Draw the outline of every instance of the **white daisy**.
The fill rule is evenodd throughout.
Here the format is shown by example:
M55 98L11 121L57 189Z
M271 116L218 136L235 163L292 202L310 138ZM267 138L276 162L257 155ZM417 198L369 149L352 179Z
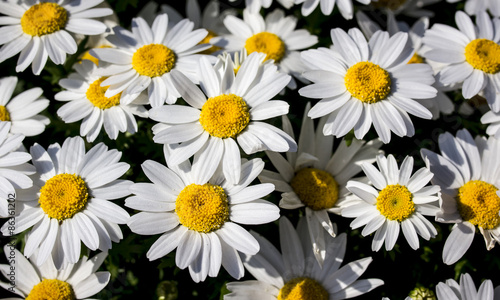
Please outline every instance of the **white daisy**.
M53 1L37 1L10 2L0 1L0 12L7 16L1 18L0 25L7 25L0 28L0 45L4 44L0 49L0 63L20 52L16 68L16 72L23 72L31 63L34 74L39 75L45 65L48 57L56 64L64 64L67 54L74 54L77 50L77 43L68 31L75 34L94 35L105 33L106 27L102 22L90 19L111 15L113 11L107 8L91 8L103 2L103 0L89 0L85 1L75 0L65 1L61 0Z
M497 193L500 186L500 178L497 173L500 168L500 141L493 137L488 139L479 136L474 140L468 131L464 129L458 131L456 137L447 132L439 136L440 155L426 149L421 149L421 154L428 163L431 172L435 174L432 180L433 184L440 185L442 192L442 201L441 210L436 215L436 221L455 224L445 243L443 251L443 261L447 264L453 264L463 256L470 246L474 238L476 225L484 237L487 250L492 249L496 242L500 242L500 198Z
M457 11L455 15L455 20L459 30L444 24L435 24L431 29L426 31L423 42L432 49L423 54L427 58L447 65L439 73L440 81L446 84L459 84L463 82L462 91L463 98L469 99L481 92L483 93L491 109L495 112L500 112L500 23L490 18L486 12L477 13L475 26L469 16L463 12Z
M129 168L128 164L119 161L121 154L118 150L110 150L101 142L85 153L84 140L80 137L66 138L62 147L57 143L49 146L47 150L37 144L33 145L30 150L33 163L38 173L32 176L34 186L24 193L22 198L18 196L16 200L27 204L16 219L15 235L32 227L28 234L24 252L25 257L31 257L36 250L40 249L35 261L38 266L44 263L51 255L56 267L60 268L68 263L76 263L80 255L81 242L91 250L99 249L104 251L111 248L111 241L117 242L123 237L118 224L125 224L130 216L124 209L108 200L112 200L124 197L130 194L128 188L132 182L125 180L118 180ZM1 229L2 233L8 232L8 224L4 224Z
M287 159L275 152L265 151L278 173L266 170L258 177L263 182L272 183L276 186L276 190L282 193L279 207L286 209L293 209L305 207L305 213L315 257L322 266L324 261L326 253L325 234L336 236L336 227L330 220L328 213L340 214L343 204L351 194L346 187L346 182L361 171L360 165L364 162L373 163L377 154L381 152L377 149L382 145L381 140L374 140L367 143L354 139L348 147L345 141L341 140L334 153L332 150L335 139L331 136L324 136L320 130L315 130L313 120L307 117L310 106L309 102L306 107L299 138L298 153L286 152ZM290 122L285 115L283 121L285 131L293 135ZM325 118L321 118L318 128L324 124Z
M264 150L270 150L279 152L296 151L296 144L291 137L276 127L261 121L288 113L289 104L280 100L269 100L286 86L290 79L289 75L278 72L273 64L262 64L265 54L253 53L245 60L235 76L231 59L224 65L219 62L214 68L206 58L200 59L199 73L201 90L180 72L174 70L171 77L175 87L190 106L166 105L150 110L150 118L161 123L157 124L153 128L155 142L167 145L172 148L173 152L168 161L169 166L178 164L194 155L194 160L201 162L196 166L205 172L213 174L221 161L223 172L229 182L239 182L241 166L239 145L247 155Z
M151 27L141 17L132 19L132 32L119 27L113 27L114 33L106 38L117 48L108 48L92 49L89 53L100 60L110 63L109 65L99 69L99 76L110 76L100 84L104 86L109 86L105 94L106 98L113 97L121 92L129 99L147 89L150 103L154 108L166 103L173 104L179 96L172 83L170 75L171 70L177 70L187 76L194 82L198 82L198 77L195 71L200 56L195 53L211 48L209 44L198 44L207 34L206 29L199 29L193 30L193 23L186 19L178 23L172 28L168 29L168 15L162 14L156 17Z
M490 136L494 136L495 138L500 139L500 112L496 113L490 110L483 115L480 120L482 124L489 124L488 128L487 126L486 133Z
M481 284L478 290L476 290L476 287L472 278L469 274L460 274L460 283L457 283L455 280L451 279L446 280L445 283L439 282L436 288L437 300L467 300L471 299L486 300L492 300L500 298L500 286L493 288L492 280L484 280Z
M259 14L251 12L245 9L243 12L243 20L233 16L227 16L224 20L224 24L232 34L214 38L210 41L216 45L232 52L245 48L249 54L256 52L266 53L266 60L272 59L280 71L292 75L298 79L303 80L301 73L305 71L305 67L301 60L298 50L305 49L317 43L318 40L316 36L312 35L305 29L295 29L297 24L297 19L292 16L285 16L283 10L277 9L267 15L265 19ZM289 88L296 89L296 82L292 79L288 85Z
M301 12L303 16L307 16L311 14L320 3L321 12L325 15L330 15L332 12L336 4L343 18L349 20L353 18L353 13L354 9L352 0L295 0L295 4L299 4L303 3L301 8ZM371 0L356 0L356 1L365 5L370 4Z
M475 15L481 12L488 10L495 17L500 17L500 2L496 0L467 0L465 4L465 11L470 15ZM458 2L462 0L447 0L447 2L452 3Z
M253 13L259 13L261 8L269 8L274 0L245 0L245 8L249 10ZM290 9L294 4L294 0L278 0L276 1L285 7L285 8ZM235 2L237 0L228 0L231 2Z
M58 109L57 114L67 123L75 122L83 119L80 131L80 136L87 136L87 142L93 142L100 132L103 126L110 139L116 139L119 132L125 132L134 133L138 130L134 115L142 117L147 117L149 112L142 106L129 101L124 101L121 93L110 98L105 97L105 93L108 87L102 87L101 84L106 78L97 75L97 67L93 62L86 60L79 64L75 64L74 68L77 73L70 74L68 78L60 80L59 84L67 90L59 92L55 95L55 99L61 101L69 102ZM122 104L126 102L131 104Z
M24 91L12 98L13 93L16 87L18 81L17 77L11 76L13 77L5 77L0 79L0 121L8 121L12 123L10 130L10 133L14 134L19 133L26 136L36 136L43 132L50 121L48 117L38 114L42 111L49 105L49 100L44 98L40 98L43 92L41 88L34 88Z
M103 262L108 253L101 253L96 255L89 260L87 256L83 256L76 264L69 264L63 269L57 270L51 258L39 267L35 263L37 253L35 253L29 261L16 249L11 244L7 244L4 248L4 252L11 265L0 265L0 270L3 276L9 280L14 277L14 281L7 282L0 282L0 287L15 293L18 297L4 298L13 300L22 299L86 299L96 294L106 287L110 279L110 273L106 271L96 272ZM10 276L10 274L13 267L15 271L15 276ZM15 287L11 286L14 282Z
M399 170L395 158L391 154L386 158L381 154L377 158L378 171L372 164L363 163L362 168L372 184L355 181L349 181L346 188L359 198L351 201L342 211L342 216L357 218L349 225L354 229L366 225L361 233L364 237L375 232L372 244L372 251L378 251L385 242L385 250L391 251L397 240L401 228L406 239L413 249L419 249L418 235L427 240L436 236L437 232L433 225L423 215L435 216L438 211L437 201L440 199L439 195L440 187L436 185L426 186L434 175L426 168L420 168L412 177L413 158L407 155Z
M366 293L385 283L379 279L367 279L357 280L366 270L372 261L372 257L366 257L349 263L340 268L346 251L346 234L344 233L335 238L326 235L325 240L327 255L322 268L313 257L307 225L302 217L296 231L286 217L281 217L279 224L281 254L273 244L255 232L251 232L261 246L261 251L254 255L241 254L244 266L257 280L238 282L231 282L226 285L230 293L223 296L225 300L237 299L242 300L265 299L311 299L320 300L352 298Z
M207 276L216 277L222 264L230 275L238 279L243 276L244 270L238 252L254 255L259 251L259 245L256 239L238 224L263 224L279 219L279 208L270 202L260 199L273 191L275 186L268 184L249 185L263 169L265 163L260 159L254 159L244 163L241 172L241 180L233 184L228 183L220 171L211 176L198 167L199 161L191 165L189 161L168 168L156 162L148 160L142 164L143 171L153 183L136 183L129 189L136 195L126 199L125 205L141 212L132 216L127 223L134 233L146 235L162 234L151 247L146 256L151 260L159 259L177 248L175 260L177 266L181 269L189 268L190 275L195 282L204 281Z
M359 29L353 28L347 33L338 28L330 30L333 43L332 49L321 48L302 52L301 57L310 71L306 71L303 75L314 83L299 90L299 94L308 98L321 99L310 111L308 117L315 118L330 115L323 129L324 135L345 136L353 127L356 139L362 139L373 124L378 135L385 144L391 140L391 131L400 136L413 136L414 128L408 113L427 119L432 118L432 113L414 99L424 99L436 97L437 90L431 86L435 81L430 66L423 64L407 64L414 52L408 39L408 34L399 32L390 37L388 32L378 31L367 42Z

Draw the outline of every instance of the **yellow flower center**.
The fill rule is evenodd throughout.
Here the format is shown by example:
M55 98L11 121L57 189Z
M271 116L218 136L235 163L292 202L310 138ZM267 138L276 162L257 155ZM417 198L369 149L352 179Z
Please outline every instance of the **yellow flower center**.
M34 286L30 293L25 299L28 300L72 300L76 299L74 292L70 284L66 282L55 279L43 279L41 282Z
M380 8L388 8L392 10L395 10L402 6L406 1L407 0L380 0L372 2L371 2L375 7Z
M9 112L8 111L5 106L1 106L0 104L0 121L11 121Z
M386 98L391 89L391 79L388 72L379 66L370 62L359 62L348 69L344 79L345 85L347 89L351 94L354 97L365 103L375 103Z
M285 45L283 41L275 34L267 32L261 32L252 36L246 40L245 47L248 53L259 52L266 54L266 60L273 59L277 63L284 57L285 53Z
M67 11L59 5L55 3L44 2L31 6L23 15L21 19L21 24L23 32L32 36L40 36L53 33L64 28L68 19Z
M214 32L210 30L207 29L208 33L206 37L198 43L201 44L208 44L213 37L217 37L218 35ZM219 50L221 50L221 48L217 46L213 46L199 53L202 54L206 54L208 55L213 53Z
M199 120L203 128L212 136L220 138L233 138L243 130L246 128L250 120L250 115L248 107L245 101L239 96L232 94L222 94L208 99L202 107Z
M229 220L229 208L227 196L222 187L208 183L203 185L191 184L185 187L179 194L176 200L176 206L175 210L179 218L179 222L184 226L190 229L198 232L209 233L222 227L225 222Z
M92 61L94 64L98 66L99 64L99 60L95 57L90 54L89 51L85 51L83 55L82 55L80 59L81 59L80 64L81 62L81 61L85 59L88 60ZM111 46L107 45L102 45L98 47L96 48L111 48Z
M465 48L465 57L467 62L474 68L482 71L487 73L494 74L500 71L500 45L490 40L486 39L475 39L468 44Z
M486 182L478 180L473 180L466 183L466 184L459 188L457 198L458 209L463 220L471 223L485 229L493 229L500 225L500 218L499 214L500 208L500 197L497 196L496 192L498 188Z
M89 194L85 182L80 176L73 174L62 173L54 176L45 182L45 185L40 190L39 205L49 217L62 221L66 219L71 218L77 213L83 210L87 202Z
M165 46L161 44L151 44L140 47L133 55L132 60L132 65L135 70L141 75L145 76L152 77L160 76L170 71L174 66L176 61L176 57L174 51Z
M329 295L323 286L316 281L310 278L304 277L297 277L287 282L280 290L277 299L280 300L329 300Z
M291 181L291 186L302 202L308 207L314 210L320 210L332 208L338 200L338 185L332 175L325 171L314 168L304 168L299 171Z
M383 216L390 220L395 220L401 222L408 218L415 210L415 206L412 200L413 196L406 186L397 184L395 185L390 185L386 186L383 190L379 192L376 205L377 208Z
M409 59L408 64L425 63L425 59L421 56L416 53L414 53L414 54L410 60Z
M91 84L87 90L86 95L87 99L96 107L103 110L119 105L120 101L121 93L118 94L109 98L105 97L105 93L110 86L102 87L101 84L107 77L102 77L96 80Z

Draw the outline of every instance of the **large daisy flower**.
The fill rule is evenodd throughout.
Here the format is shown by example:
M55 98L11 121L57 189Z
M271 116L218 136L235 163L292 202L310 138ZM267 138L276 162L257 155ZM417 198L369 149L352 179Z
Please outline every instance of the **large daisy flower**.
M260 182L274 183L277 191L282 192L279 207L286 209L293 209L304 207L314 253L321 266L324 262L326 253L325 234L335 236L336 230L329 217L328 213L340 214L343 204L351 193L346 189L346 182L361 171L360 165L364 162L373 163L381 145L380 140L375 140L367 143L354 139L349 146L342 139L333 153L334 138L330 136L324 136L320 130L315 130L313 120L306 116L310 106L309 102L306 107L299 139L297 153L286 152L287 159L275 152L265 151L278 173L266 170L259 176ZM290 122L285 115L283 122L286 131L293 135ZM318 127L323 125L326 118L322 118Z
M468 131L464 129L457 132L456 138L447 132L439 136L440 155L426 149L421 150L421 154L428 162L431 172L435 174L432 182L440 186L442 190L442 204L441 209L436 215L436 220L440 222L455 224L445 243L443 251L443 261L447 264L453 264L463 256L470 246L474 238L476 225L484 237L487 250L493 249L495 243L500 242L500 199L498 189L500 185L500 178L497 173L500 168L500 141L493 137L487 139L479 136L474 140Z
M331 15L336 3L341 14L345 19L349 20L353 18L353 13L354 9L352 0L295 0L295 4L299 4L303 3L301 8L301 12L303 16L307 16L311 14L320 3L320 11L325 15ZM357 0L357 2L367 5L370 4L371 0Z
M490 300L499 299L500 295L500 286L493 288L492 280L484 280L481 284L478 290L476 290L476 287L472 278L469 274L460 274L460 283L457 283L455 280L451 279L446 280L446 282L439 282L436 287L437 300L464 300L473 299Z
M446 84L458 84L463 83L462 94L464 98L469 99L481 92L483 93L491 109L495 112L500 112L500 33L500 23L491 19L486 12L477 13L475 26L469 16L463 12L457 11L455 15L455 20L459 30L444 24L435 24L431 29L426 31L423 42L431 49L424 54L426 58L446 65L439 73L440 81Z
M230 292L224 296L224 300L283 299L311 299L320 300L352 298L366 293L385 283L379 279L367 279L357 280L366 270L372 261L372 257L366 257L349 263L340 268L346 251L346 234L344 233L335 238L325 236L326 252L326 259L322 268L313 257L313 250L309 242L309 234L306 222L301 218L296 231L286 217L281 217L279 224L281 254L273 244L255 232L251 232L261 246L261 251L254 255L241 254L244 266L257 280L252 281L234 282L227 283L227 287Z
M110 279L110 273L106 271L96 272L103 262L108 253L100 253L89 259L85 255L74 264L69 264L61 270L57 270L51 258L40 266L35 265L35 261L38 254L36 253L30 258L31 262L26 259L12 244L7 244L4 248L4 252L11 265L0 265L0 269L4 277L8 279L14 277L14 281L8 283L0 282L0 287L13 292L22 298L17 297L5 298L13 300L22 299L66 299L70 300L79 299L86 299L96 294L106 287ZM8 275L11 270L15 270L15 276Z
M5 77L0 79L0 121L7 121L13 123L9 132L14 134L19 133L25 136L35 136L43 132L50 121L48 117L38 114L42 111L49 105L49 100L41 97L43 90L37 87L24 91L12 98L13 93L16 87L18 81L17 77L11 76L13 77Z
M113 27L114 33L106 38L117 48L106 48L92 49L89 53L100 60L111 63L98 71L100 76L110 76L100 84L104 86L109 86L105 94L106 98L112 97L122 92L124 96L136 95L147 89L151 105L156 108L166 102L170 104L175 102L179 95L172 83L170 75L171 70L177 70L190 78L193 82L197 82L198 78L196 73L199 57L196 53L210 48L210 44L198 44L207 34L206 29L199 29L193 30L193 23L186 19L178 23L169 30L168 25L168 14L162 14L156 17L151 27L141 17L132 19L132 32L119 27Z
M77 73L70 74L68 78L60 80L59 84L67 90L59 92L55 95L55 99L61 101L67 101L69 102L58 109L57 114L67 123L75 122L83 119L80 129L80 135L87 136L87 142L93 142L100 132L103 126L110 139L116 139L119 132L125 132L134 133L138 130L134 115L142 117L147 117L149 112L141 105L136 104L129 101L123 101L122 93L120 93L110 98L106 97L105 93L108 87L102 87L101 84L106 78L97 75L97 67L92 61L86 60L79 64L75 64L74 68ZM125 105L123 102L130 103Z
M269 100L285 87L291 76L276 71L275 65L262 63L265 54L254 53L246 58L235 76L231 59L224 64L220 61L213 68L208 59L202 58L199 66L201 90L180 72L173 71L171 77L175 87L190 106L166 105L150 110L150 118L161 123L153 126L154 142L165 144L174 149L168 161L169 165L178 164L194 155L195 161L201 161L198 165L205 172L213 174L221 161L223 172L229 182L239 182L241 166L239 145L247 155L266 150L281 152L296 151L296 145L292 138L278 128L260 121L288 113L289 104L280 100Z
M189 273L195 282L204 281L207 276L216 277L222 264L230 275L238 279L243 276L244 270L238 252L253 255L259 251L259 245L256 239L238 224L263 224L279 219L279 208L267 201L260 199L273 191L275 186L268 184L249 185L263 169L265 163L260 159L254 159L244 163L241 170L241 179L234 184L228 183L220 171L211 176L195 165L201 162L196 162L191 166L190 162L186 161L177 166L166 167L154 161L147 161L141 165L145 173L152 183L135 183L130 190L136 195L126 199L125 205L142 212L132 216L127 223L134 233L146 235L162 234L151 247L146 256L151 260L161 258L177 248L175 261L180 270L189 267Z
M407 156L399 169L395 159L391 154L387 158L379 154L377 158L378 169L373 165L365 163L362 166L364 172L368 177L372 185L356 181L349 181L346 188L359 198L351 201L348 206L342 210L342 216L356 218L351 224L352 230L366 225L361 233L364 237L375 232L372 244L372 251L378 251L384 243L387 251L393 250L401 228L406 239L413 249L419 248L418 234L426 240L436 236L437 232L433 225L423 215L435 216L438 211L438 204L440 187L436 185L426 186L433 176L428 168L420 168L412 177L413 157Z
M102 143L97 144L86 153L83 139L79 137L66 139L62 147L58 144L51 144L47 150L37 144L33 145L30 150L33 163L38 173L32 176L34 185L30 190L15 200L26 204L16 219L15 235L32 227L27 238L23 254L27 257L31 257L36 250L40 249L35 261L38 266L44 263L51 255L58 269L69 263L76 263L80 256L81 242L91 250L107 250L111 248L111 241L117 242L123 237L118 224L125 224L130 216L124 209L108 200L112 200L124 197L130 194L128 188L132 182L125 180L118 180L129 168L128 164L119 161L121 154L118 150L108 150L107 146ZM4 234L8 233L8 224L4 224L1 229Z
M8 25L0 28L0 45L4 44L0 50L0 63L20 52L16 68L16 72L22 72L32 63L33 74L39 75L49 57L56 64L64 64L67 54L74 54L77 50L77 44L69 32L76 34L95 35L104 33L107 27L101 22L89 19L111 15L113 10L106 8L93 8L104 0L90 0L86 1L76 0L65 1L61 0L53 1L37 1L10 2L6 1L0 1L0 12L7 16L1 18L0 25Z
M388 32L377 31L367 42L359 29L353 28L347 33L338 28L330 30L333 43L332 49L321 48L302 52L301 56L306 65L311 71L304 72L304 76L314 83L298 90L301 95L310 98L321 99L309 112L309 117L316 118L330 114L322 131L326 135L343 136L354 128L355 137L361 140L371 127L372 121L378 135L385 144L391 140L391 131L400 136L413 136L414 128L408 113L427 119L432 118L432 113L414 99L435 98L437 91L432 86L434 79L431 67L425 64L407 64L414 52L408 39L408 34L399 32L390 37Z

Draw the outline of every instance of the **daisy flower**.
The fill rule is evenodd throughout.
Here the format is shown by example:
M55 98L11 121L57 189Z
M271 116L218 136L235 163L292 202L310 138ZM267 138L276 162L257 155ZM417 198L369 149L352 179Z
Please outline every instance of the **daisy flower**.
M230 293L223 296L225 300L239 299L243 300L260 299L313 299L320 300L352 298L366 293L385 283L379 279L367 279L357 280L366 270L372 261L372 257L366 257L349 263L340 268L346 251L346 234L344 233L335 238L328 236L324 237L327 248L326 260L322 268L313 257L307 225L302 217L296 231L286 217L282 217L279 222L281 253L267 240L255 232L251 232L261 246L261 251L254 255L241 254L244 266L257 280L238 282L231 282L226 285Z
M481 12L488 10L495 17L500 17L500 3L496 0L467 0L465 4L465 11L470 15L475 15ZM447 0L447 2L452 3L458 2L462 0Z
M433 118L431 112L413 99L424 99L436 97L437 90L431 86L434 82L431 67L425 64L407 64L414 52L409 42L407 33L399 32L390 37L388 32L377 31L367 42L358 28L350 29L348 33L339 28L330 30L333 43L332 49L321 48L302 52L300 56L309 69L302 75L314 83L300 89L299 94L308 98L321 99L309 112L308 117L315 118L330 115L323 129L323 134L341 137L345 135L353 128L356 139L362 139L373 124L378 135L384 143L390 143L391 131L400 136L413 136L414 128L408 113L427 119Z
M245 7L253 13L259 13L261 8L269 8L274 0L245 0ZM294 4L294 0L278 0L276 1L285 7L285 8L290 9ZM231 2L235 2L237 0L228 0Z
M459 30L443 24L435 24L431 29L426 31L423 42L431 49L424 54L426 58L446 65L438 74L442 83L447 84L458 84L463 83L462 94L464 98L469 99L481 92L483 93L491 109L495 112L500 112L500 47L498 43L500 39L500 23L491 19L486 12L477 13L475 26L469 16L463 12L457 10L455 17Z
M489 124L489 125L486 130L486 132L489 136L493 136L498 139L500 138L500 112L496 113L490 110L483 115L480 120L482 124Z
M189 268L189 273L195 282L204 281L207 276L216 277L222 264L230 275L238 279L243 276L244 270L238 252L254 255L259 251L259 245L256 239L238 224L262 224L271 222L279 218L279 208L267 201L260 199L272 192L275 187L271 184L249 185L263 169L265 163L260 159L254 159L244 163L241 170L241 180L233 184L227 182L221 172L209 175L197 166L200 162L191 163L186 161L177 166L166 167L156 162L148 160L142 164L143 170L152 183L136 183L129 189L136 195L126 199L125 206L142 211L131 217L127 224L134 233L145 235L162 234L151 247L146 255L151 261L160 258L177 248L175 260L177 266L181 269Z
M36 136L43 132L45 128L50 122L49 118L38 114L42 111L49 105L49 100L41 97L43 90L37 87L24 91L12 98L15 89L18 81L17 77L11 76L13 77L5 77L0 79L0 121L7 121L11 123L10 133L14 134L19 133L25 136Z
M493 288L491 280L484 280L481 284L478 291L476 287L472 278L469 274L460 274L460 283L457 283L454 279L449 279L444 283L440 281L436 287L437 300L464 300L471 299L492 300L500 298L500 286Z
M330 15L335 7L336 1L339 10L343 18L349 20L353 18L353 4L352 0L295 0L295 4L299 4L303 3L301 9L301 13L303 16L307 16L311 14L316 8L320 3L321 12L325 15ZM357 0L357 2L367 5L370 4L371 0Z
M372 244L372 251L379 251L385 241L385 248L388 252L394 247L401 228L406 239L411 247L415 250L419 248L418 235L427 240L436 236L437 232L433 225L422 215L435 216L438 211L437 201L440 199L439 195L440 187L436 185L426 186L433 176L428 168L420 168L412 177L413 158L408 156L404 159L399 170L395 157L390 155L386 158L381 154L377 158L378 169L369 163L363 163L362 168L372 185L356 181L349 181L346 188L359 198L352 201L342 211L342 216L356 219L349 225L354 229L366 225L361 233L364 237L375 232Z
M298 79L303 80L301 73L305 70L305 65L301 62L298 50L305 49L317 43L318 40L316 36L312 35L305 29L295 29L297 24L297 19L292 16L285 16L283 10L277 9L267 15L265 19L259 13L252 13L246 9L243 12L243 20L231 15L224 18L224 24L231 34L226 36L216 37L211 40L212 44L224 48L225 50L233 52L245 48L249 54L256 52L266 53L266 60L272 59L280 71L293 76ZM288 85L289 88L296 89L296 82L292 79Z
M80 131L80 136L87 136L87 142L93 142L100 132L103 126L110 139L116 139L119 132L125 132L134 133L138 130L134 115L142 117L147 117L149 112L142 106L129 101L123 101L121 93L109 98L104 95L108 87L102 87L101 84L106 78L97 75L97 67L93 62L86 60L79 64L75 64L74 68L77 73L70 74L68 78L60 80L59 84L67 90L59 92L55 96L55 100L68 102L58 109L57 114L67 123L75 122L83 119ZM122 104L126 102L131 104Z
M35 265L36 252L29 261L16 249L11 244L7 244L4 248L4 252L11 265L0 265L1 274L8 279L13 277L8 275L12 268L16 271L14 282L6 283L0 281L0 286L5 289L14 292L18 297L4 298L13 300L20 299L86 299L96 294L106 287L110 279L110 273L106 271L96 272L103 262L108 253L101 253L96 255L89 260L87 256L83 256L76 264L69 264L61 270L57 270L53 262L50 258L40 266ZM15 284L14 288L11 283ZM15 256L15 260L11 259Z
M172 104L180 96L173 86L170 74L171 70L177 70L189 77L192 81L197 82L197 75L195 71L200 57L196 53L210 48L210 44L197 44L207 35L207 31L203 29L192 30L194 24L186 19L178 23L169 30L168 25L168 14L162 14L156 17L151 27L141 17L132 19L132 32L117 26L113 28L114 33L106 38L117 48L104 48L92 49L89 53L98 59L109 63L109 65L99 69L99 76L110 76L100 84L104 87L109 86L104 96L109 98L121 93L129 99L147 89L151 106L158 107L166 102Z
M223 172L229 182L239 182L241 166L239 145L247 155L264 150L269 150L279 152L296 151L296 144L291 137L276 127L260 121L288 113L289 104L282 100L269 100L283 89L290 80L290 76L276 71L275 65L263 64L264 54L255 53L246 58L235 76L231 59L224 65L217 63L215 69L206 58L200 59L199 73L201 90L180 72L174 70L171 77L175 87L190 106L178 105L166 105L149 110L150 118L161 123L153 127L154 141L172 148L173 152L168 161L169 166L178 164L194 155L194 161L200 161L198 167L208 173L213 174L221 161ZM219 70L217 65L224 69Z
M44 67L48 57L56 64L64 64L67 54L74 54L77 50L77 43L69 32L74 34L93 35L105 33L106 27L102 22L90 19L111 15L113 11L107 8L91 8L103 2L103 0L90 0L86 1L74 0L65 1L61 0L47 2L38 0L34 1L12 2L0 1L0 12L7 16L1 18L0 25L7 25L0 28L0 45L4 45L0 49L0 62L20 53L16 68L16 72L22 72L32 63L32 72L38 76Z
M500 198L497 193L500 185L500 178L497 174L500 167L499 151L500 147L500 141L493 137L487 139L479 136L474 140L468 131L464 129L458 131L456 137L447 132L439 136L439 147L442 154L438 154L426 149L421 150L422 157L426 160L431 171L435 175L431 182L440 186L442 191L442 203L440 211L436 215L436 221L455 224L445 243L443 251L443 262L449 265L453 264L463 256L472 243L475 233L476 225L485 240L487 250L492 249L496 242L500 242Z
M286 152L287 159L275 152L265 151L278 173L266 170L259 176L260 182L272 183L276 186L276 190L282 193L279 207L286 209L296 209L305 206L305 214L310 232L311 242L315 257L322 266L326 255L325 233L335 237L336 227L330 220L328 213L340 214L341 207L351 193L346 189L346 183L362 170L360 166L362 162L373 163L382 143L378 140L367 142L353 139L350 146L342 139L333 153L334 138L330 136L324 136L319 129L315 131L313 120L306 116L310 106L309 102L306 107L299 139L297 153ZM284 115L283 122L286 131L293 135L290 122ZM325 118L321 118L319 128L324 124Z
M62 147L57 143L49 146L47 150L35 143L30 149L32 160L37 172L32 178L34 186L15 200L26 204L16 219L15 235L32 227L29 232L23 254L29 258L39 249L35 262L40 266L51 256L58 269L69 263L76 263L80 256L81 242L91 250L99 249L103 251L111 249L111 241L117 242L123 237L118 224L125 224L130 216L124 209L108 200L112 200L124 197L130 194L128 188L132 182L125 180L118 180L129 168L128 164L119 161L121 154L118 150L110 150L101 142L85 153L84 140L80 136L65 139ZM8 231L8 223L0 228L4 236Z

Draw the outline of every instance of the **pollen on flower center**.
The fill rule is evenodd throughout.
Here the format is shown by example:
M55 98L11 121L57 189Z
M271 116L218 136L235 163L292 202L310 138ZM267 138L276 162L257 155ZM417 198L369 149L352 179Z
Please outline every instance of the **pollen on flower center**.
M246 40L245 47L248 53L259 52L267 54L265 59L267 60L272 59L276 62L278 62L284 57L286 48L284 42L275 34L268 32L261 32L252 36Z
M250 120L250 113L247 105L243 98L233 94L222 94L208 99L202 107L199 121L203 128L212 136L220 138L233 138L243 130L246 128Z
M5 106L0 105L0 121L8 121L12 120L10 119L10 115L8 111Z
M45 182L45 185L40 190L39 205L49 217L62 221L66 219L71 218L77 213L83 210L88 200L88 191L84 180L80 176L73 174L62 173L54 176Z
M379 66L370 62L359 62L348 69L344 79L345 86L352 96L366 103L375 103L386 98L391 89L391 79L388 72Z
M416 53L414 53L414 54L410 60L409 59L408 64L423 63L425 63L425 59L421 56Z
M329 300L329 294L325 288L319 283L315 280L307 277L298 277L292 279L285 284L280 290L277 299L280 300Z
M81 59L80 64L84 59L92 61L94 64L98 66L99 64L99 60L95 57L90 54L89 51L87 51L81 56L80 61ZM111 48L111 46L107 45L102 45L98 47L96 48Z
M475 39L468 44L465 48L465 57L467 62L474 68L482 71L487 73L494 74L500 71L500 45L490 40L486 39Z
M41 282L34 286L30 293L25 299L28 300L72 300L76 299L73 289L69 283L55 279L43 279Z
M207 28L208 33L204 39L199 42L199 44L209 44L211 39L218 36L216 33L211 30L208 30ZM217 46L213 46L199 53L204 54L211 54L219 50L221 50L221 48Z
M302 202L308 207L314 210L320 210L332 208L338 200L338 185L332 175L325 171L314 168L304 168L299 171L291 181L291 186Z
M210 184L199 185L194 183L185 187L179 194L176 200L176 206L175 211L179 218L179 222L184 226L190 229L198 232L209 233L222 227L224 223L229 220L229 208L227 196L222 187Z
M25 12L21 18L21 24L23 32L32 36L40 36L53 33L62 29L65 27L68 19L68 15L66 9L55 3L43 2L44 3L39 3L32 6Z
M462 219L485 229L493 229L500 225L500 218L499 214L500 210L500 198L496 193L498 189L493 185L483 181L477 180L473 180L468 182L459 188L457 198L458 209Z
M376 200L377 201L376 206L380 213L388 219L391 220L395 220L401 222L408 218L415 210L415 206L413 200L412 201L413 196L406 186L398 185L387 185L384 189L379 192L379 195Z
M102 87L101 84L107 77L102 77L96 80L91 84L87 90L86 95L87 98L94 106L104 110L120 104L121 93L118 94L109 98L105 97L105 93L110 86Z
M132 65L135 70L141 75L152 77L160 76L170 71L174 67L176 60L175 52L164 45L160 44L149 44L137 49L132 58Z

